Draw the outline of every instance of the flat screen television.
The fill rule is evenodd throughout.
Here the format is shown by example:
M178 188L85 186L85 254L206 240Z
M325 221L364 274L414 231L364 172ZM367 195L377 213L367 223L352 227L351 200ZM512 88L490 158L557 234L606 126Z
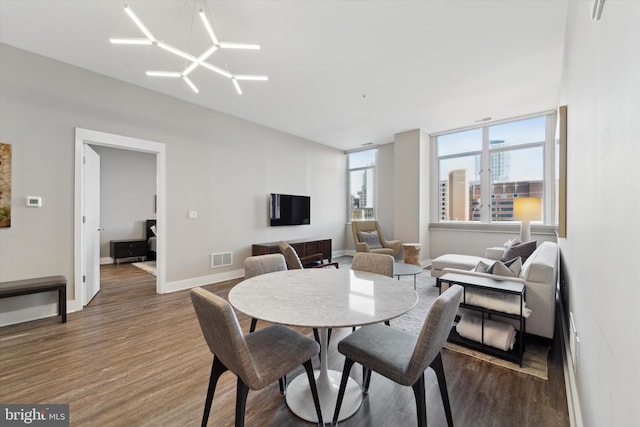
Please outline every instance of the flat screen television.
M276 226L297 225L310 224L310 196L302 196L282 194L271 193L270 198L270 226Z

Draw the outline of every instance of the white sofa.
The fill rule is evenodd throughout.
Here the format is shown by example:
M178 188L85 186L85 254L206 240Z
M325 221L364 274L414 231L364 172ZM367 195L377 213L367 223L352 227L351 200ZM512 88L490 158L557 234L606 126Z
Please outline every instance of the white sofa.
M515 281L525 283L526 289L525 304L532 312L526 320L526 333L552 339L554 334L555 316L555 300L556 294L558 249L557 244L552 242L543 242L527 259L522 267L519 277L507 277L471 271L480 260L490 263L501 258L501 248L489 248L485 253L485 257L476 257L464 255L447 254L432 260L432 276L439 277L448 272Z

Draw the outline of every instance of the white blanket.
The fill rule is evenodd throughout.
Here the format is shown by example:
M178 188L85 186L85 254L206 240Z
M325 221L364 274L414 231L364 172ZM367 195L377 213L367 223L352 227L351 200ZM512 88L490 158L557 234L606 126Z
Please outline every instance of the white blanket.
M506 351L512 350L515 343L516 332L513 325L489 319L484 319L484 344ZM456 330L460 336L478 342L482 342L482 320L481 316L471 313L465 312L456 326Z
M468 288L466 289L464 303L511 314L520 314L520 298L518 295L508 294L486 290L480 290ZM531 309L527 308L525 303L523 301L523 317L528 317L531 313Z

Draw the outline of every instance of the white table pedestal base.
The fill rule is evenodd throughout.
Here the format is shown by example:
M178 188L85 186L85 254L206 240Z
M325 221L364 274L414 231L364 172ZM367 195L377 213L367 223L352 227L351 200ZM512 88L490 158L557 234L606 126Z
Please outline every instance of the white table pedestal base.
M324 423L331 423L335 409L341 378L341 372L328 369L327 359L328 339L328 328L319 328L321 345L321 356L320 370L315 370L314 374ZM314 403L307 375L303 374L295 378L287 387L286 402L290 409L301 418L316 423L318 422ZM354 414L360 407L362 400L362 393L360 385L354 380L349 377L340 411L338 421L344 420Z
M314 404L310 388L306 374L301 374L294 379L287 387L286 401L291 411L301 418L308 421L316 423L318 422ZM315 370L316 382L322 413L324 423L329 424L333 417L337 399L341 377L341 372L331 370L323 372ZM360 407L362 400L362 391L360 386L354 379L349 378L347 385L338 420L341 421L353 415Z

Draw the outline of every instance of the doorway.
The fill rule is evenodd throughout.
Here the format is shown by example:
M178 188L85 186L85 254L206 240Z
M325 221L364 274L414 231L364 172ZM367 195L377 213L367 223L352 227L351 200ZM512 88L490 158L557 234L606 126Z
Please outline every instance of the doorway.
M165 220L166 167L165 169L166 157L165 145L161 143L80 128L76 128L75 147L75 194L74 227L75 232L74 245L74 300L69 302L71 310L82 310L87 292L87 257L90 252L86 246L86 227L83 221L86 209L87 200L85 200L84 189L88 183L83 171L83 159L85 155L85 149L88 145L108 147L154 154L156 159L156 186L157 192L156 209L157 231L157 264L156 293L165 293L166 273L166 266L165 233L166 227Z

